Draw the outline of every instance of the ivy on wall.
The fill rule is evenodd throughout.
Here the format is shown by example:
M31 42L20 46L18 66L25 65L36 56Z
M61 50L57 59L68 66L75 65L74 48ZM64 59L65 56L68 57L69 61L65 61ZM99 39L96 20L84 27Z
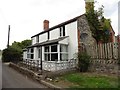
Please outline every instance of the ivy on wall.
M96 40L97 42L102 41L103 43L108 42L109 42L110 38L109 40L110 36L110 23L111 23L110 19L106 19L103 15L104 11L103 10L104 6L101 7L97 10L99 11L92 9L94 8L88 9L90 10L86 12L86 16L89 24L90 26L91 32L92 30L92 35Z

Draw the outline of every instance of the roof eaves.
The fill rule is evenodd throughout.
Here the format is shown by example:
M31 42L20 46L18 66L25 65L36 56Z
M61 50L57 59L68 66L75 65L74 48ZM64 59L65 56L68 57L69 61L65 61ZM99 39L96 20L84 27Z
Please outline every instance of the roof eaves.
M57 28L70 23L75 21L80 17L86 14L83 14L81 15L69 20L57 25L50 28L46 31L43 31L31 37L32 38L39 35L50 31Z

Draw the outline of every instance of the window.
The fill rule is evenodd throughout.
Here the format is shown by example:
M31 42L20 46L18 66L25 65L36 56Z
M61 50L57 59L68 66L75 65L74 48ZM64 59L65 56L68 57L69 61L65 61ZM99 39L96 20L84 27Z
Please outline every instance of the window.
M58 59L58 53L51 53L51 61L57 61Z
M34 59L34 49L33 48L29 48L27 51L27 58L30 59Z
M45 46L44 51L45 60L48 61L57 61L58 59L58 58L57 45L53 45L49 46Z
M50 54L49 53L45 53L45 59L46 61L50 61Z
M66 45L60 45L60 52L68 52L68 46Z
M68 46L66 45L62 45L61 43L60 48L60 60L63 61L68 60Z
M60 36L62 36L60 37L65 36L65 26L61 27L60 28Z
M49 52L49 46L45 46L45 52Z
M63 61L68 60L68 54L66 53L60 53L60 60Z
M39 36L36 36L36 42L39 43Z
M35 52L34 51L33 47L32 49L31 47L31 53Z
M51 45L51 52L57 52L57 45L53 45L52 47Z

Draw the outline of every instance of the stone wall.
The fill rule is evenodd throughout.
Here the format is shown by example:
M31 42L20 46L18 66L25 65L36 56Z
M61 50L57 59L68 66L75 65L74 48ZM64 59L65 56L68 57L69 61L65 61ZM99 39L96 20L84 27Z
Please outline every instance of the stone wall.
M77 27L80 32L79 31L80 35L78 38L78 43L79 41L80 40L80 42L84 44L85 45L89 45L87 44L93 45L97 42L96 41L92 36L92 31L90 29L90 25L89 27L88 21L85 15L81 16L79 19L78 17L77 24L78 27ZM79 38L80 38L80 39L79 39Z
M94 59L90 61L90 64L89 71L103 73L107 73L116 74L120 73L120 69L118 64L118 60L110 59L112 60L98 59Z

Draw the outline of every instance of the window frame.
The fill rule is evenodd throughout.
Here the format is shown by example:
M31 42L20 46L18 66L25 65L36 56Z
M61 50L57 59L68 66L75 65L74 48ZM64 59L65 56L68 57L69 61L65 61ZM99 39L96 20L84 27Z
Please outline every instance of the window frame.
M58 61L58 49L56 52L52 52L51 47L54 46L58 47L58 45L56 44L52 44L54 45L50 45L44 46L44 59L45 57L46 59L45 54L49 54L50 56L50 60L44 60L47 61L55 61L57 60L51 60L52 58L51 59L52 55L53 54L57 54L57 59ZM49 47L49 51L47 52L45 52L45 47Z
M60 30L59 29L60 33L60 37L66 36L65 35L65 25L59 28Z

